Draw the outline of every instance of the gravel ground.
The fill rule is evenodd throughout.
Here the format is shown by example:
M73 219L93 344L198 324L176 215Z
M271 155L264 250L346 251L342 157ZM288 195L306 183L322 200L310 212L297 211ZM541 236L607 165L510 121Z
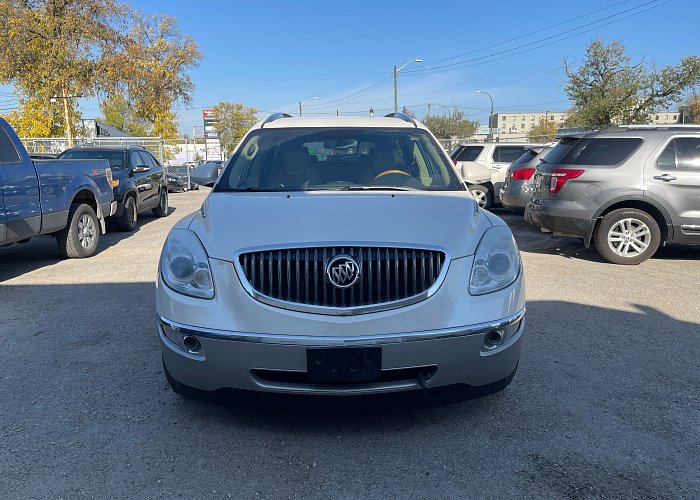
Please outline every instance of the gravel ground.
M519 371L510 387L498 395L443 407L388 414L319 416L235 409L229 406L181 399L170 391L163 375L155 327L153 284L160 248L171 225L199 206L207 191L203 191L171 195L172 215L164 220L144 215L135 234L109 233L102 238L98 256L83 261L60 261L54 240L48 236L0 250L0 498L278 498L282 497L481 498L524 497L559 498L619 497L632 498L700 498L700 312L698 296L700 249L664 249L657 257L636 268L604 264L594 250L585 250L577 241L540 234L516 216L501 213L512 226L523 252L528 288L528 329Z

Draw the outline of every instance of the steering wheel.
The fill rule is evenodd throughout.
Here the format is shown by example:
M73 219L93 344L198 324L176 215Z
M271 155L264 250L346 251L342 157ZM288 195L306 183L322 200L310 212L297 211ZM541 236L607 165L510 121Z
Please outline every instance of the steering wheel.
M373 181L377 180L382 177L386 175L390 175L394 174L401 175L409 177L411 177L411 175L404 171L399 169L388 169L376 175L373 179Z

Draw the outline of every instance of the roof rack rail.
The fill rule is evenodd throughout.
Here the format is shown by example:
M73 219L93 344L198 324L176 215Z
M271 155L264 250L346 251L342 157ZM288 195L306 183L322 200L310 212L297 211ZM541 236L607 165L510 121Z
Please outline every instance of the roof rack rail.
M635 125L613 125L608 128L636 129L687 129L691 129L700 128L700 124L639 124Z
M279 113L274 113L265 118L262 124L261 123L261 128L263 128L265 124L270 123L276 120L283 118L291 118L291 115L290 115L286 113L278 112Z
M396 113L390 113L384 116L386 117L393 118L397 118L402 120L413 124L415 128L418 128L418 126L414 119L413 119L409 116L403 113L399 112L394 112Z

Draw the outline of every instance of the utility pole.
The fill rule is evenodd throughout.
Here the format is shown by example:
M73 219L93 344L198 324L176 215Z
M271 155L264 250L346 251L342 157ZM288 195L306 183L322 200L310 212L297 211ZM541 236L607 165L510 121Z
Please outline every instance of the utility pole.
M431 107L431 103L428 103L427 106L427 118L430 118Z
M409 64L413 62L419 63L424 61L421 59L412 59L399 68L395 65L393 67L393 74L394 96L394 113L398 113L398 94L397 77L399 72L405 67Z
M395 64L393 67L393 75L394 97L394 112L397 113L398 111L398 99L397 78L397 67Z
M62 96L55 95L49 99L49 103L56 103L58 99L63 99L64 117L64 124L66 135L67 143L67 147L69 148L73 147L73 137L68 102L69 99L78 98L82 97L82 95L76 95L68 94L67 90L65 85L61 85Z
M62 87L64 114L65 128L67 140L67 144L68 148L72 148L73 144L72 129L70 120L67 91L64 84Z

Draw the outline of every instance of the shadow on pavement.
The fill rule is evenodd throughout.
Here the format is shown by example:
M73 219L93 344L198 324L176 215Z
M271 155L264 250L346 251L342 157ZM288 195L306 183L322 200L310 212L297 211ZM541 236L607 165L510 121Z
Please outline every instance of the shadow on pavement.
M28 243L18 244L12 244L5 247L0 247L0 283L32 271L55 264L63 260L60 254L54 237L50 235L34 237ZM133 232L121 232L116 229L116 225L110 220L107 224L107 232L100 237L97 254L117 244L121 241L135 234L144 226L158 219L150 210L139 214L139 218L137 226ZM174 214L177 208L169 207L169 217Z
M492 212L502 218L512 230L521 251L549 255L556 255L568 258L585 260L590 262L607 263L600 255L592 244L590 248L586 248L580 239L571 237L556 236L549 233L544 233L537 228L527 223L521 215L515 214L504 209L497 209ZM665 260L695 260L700 258L700 246L688 246L672 245L660 248L652 259Z
M0 435L13 469L2 479L18 494L26 491L19 485L40 485L47 497L61 496L94 469L122 471L120 475L101 477L100 488L122 488L121 477L129 477L130 491L137 496L158 496L157 477L174 486L186 475L191 488L211 489L216 480L248 486L254 475L237 476L235 471L280 469L280 474L265 475L265 483L283 489L287 478L301 474L314 484L324 476L357 470L359 464L386 464L414 488L429 487L449 495L480 483L480 491L519 492L526 496L576 497L576 490L592 496L648 497L661 491L675 498L693 488L699 413L697 361L700 357L700 323L678 320L646 305L627 311L561 301L535 301L528 304L526 335L518 372L509 388L495 395L438 408L383 414L387 407L357 407L350 397L333 416L316 412L301 399L291 399L274 409L250 411L238 408L235 400L214 404L182 399L169 389L163 371L156 327L153 282L82 285L4 285L0 307L0 377ZM137 471L157 470L160 476L130 474L125 463ZM437 474L437 483L414 483L417 474L425 481ZM311 470L313 461L314 475L290 465L299 463ZM207 473L191 475L195 463L198 471L207 467ZM97 494L90 481L82 486Z

